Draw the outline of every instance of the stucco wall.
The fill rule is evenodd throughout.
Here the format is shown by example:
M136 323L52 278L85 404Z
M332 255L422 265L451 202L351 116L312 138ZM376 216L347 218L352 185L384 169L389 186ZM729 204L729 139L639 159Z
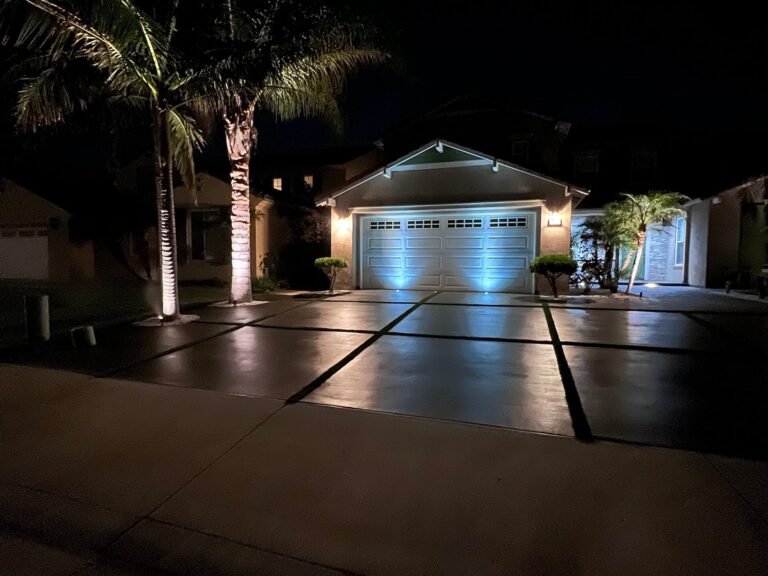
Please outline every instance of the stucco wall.
M741 231L741 199L737 193L719 195L720 203L711 202L709 220L707 275L706 286L722 288L729 275L737 271L739 260L739 246Z
M394 172L391 179L379 176L338 197L336 206L332 211L332 255L346 259L350 266L340 274L336 284L341 289L358 288L357 256L354 252L354 238L359 236L358 217L349 211L356 207L374 207L449 204L530 200L541 200L546 202L539 215L538 254L570 253L571 207L573 197L565 197L563 186L514 170L502 167L498 173L494 173L489 165L468 167ZM547 223L552 210L560 213L562 225L549 227ZM549 290L544 281L538 281L538 290L545 294ZM567 279L563 279L563 285L567 287Z
M689 215L688 220L689 229L688 234L687 264L688 276L687 281L689 285L703 287L707 285L708 250L709 238L709 217L711 200L707 200L691 205L688 211Z
M676 226L672 225L665 227L651 227L648 235L645 272L643 280L653 282L678 284L684 282L684 265L675 266Z

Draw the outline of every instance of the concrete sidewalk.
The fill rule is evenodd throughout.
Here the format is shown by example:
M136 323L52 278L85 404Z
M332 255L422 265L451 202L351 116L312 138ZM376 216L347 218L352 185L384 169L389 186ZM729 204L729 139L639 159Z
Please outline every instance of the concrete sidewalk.
M571 438L532 434L497 428L268 399L237 397L209 391L106 379L42 369L0 366L0 574L336 574L768 574L768 464L687 452L604 442L585 444Z

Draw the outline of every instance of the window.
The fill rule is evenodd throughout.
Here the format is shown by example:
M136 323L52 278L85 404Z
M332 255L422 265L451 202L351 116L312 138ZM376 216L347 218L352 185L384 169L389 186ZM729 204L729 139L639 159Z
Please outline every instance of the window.
M314 179L313 175L309 174L311 175L305 175L303 179L306 188L310 190L314 190Z
M190 224L191 260L198 260L220 262L226 261L228 252L227 248L229 232L224 220L219 210L193 210L190 215Z
M646 182L651 180L656 176L657 164L657 155L655 150L649 149L640 149L632 152L631 159L631 180L634 182Z
M401 230L401 221L385 220L374 220L370 221L369 228L371 230Z
M482 219L478 218L479 219L449 219L447 222L447 228L482 228Z
M407 223L407 229L436 229L440 228L440 220L409 220Z
M681 266L684 264L685 254L686 224L686 220L683 216L676 219L675 244L675 266Z
M577 152L574 157L573 168L573 173L576 175L597 175L599 168L599 151L595 150L589 150L587 151Z
M489 227L492 228L523 228L527 227L528 223L528 217L509 217L505 218L489 218Z
M277 177L272 179L272 187L274 190L281 191L283 190L283 183L282 178Z
M529 140L513 140L510 144L510 149L509 160L514 163L523 164L527 163L529 158Z

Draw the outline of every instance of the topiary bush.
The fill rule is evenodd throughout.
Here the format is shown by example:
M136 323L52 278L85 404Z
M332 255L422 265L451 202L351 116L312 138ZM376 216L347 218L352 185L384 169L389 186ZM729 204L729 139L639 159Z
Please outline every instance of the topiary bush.
M559 277L572 275L577 269L577 263L567 254L556 254L552 255L545 255L537 257L532 261L529 268L531 272L543 276L547 281L551 288L554 297L558 298L557 285L557 281Z
M338 272L342 269L347 268L348 264L344 259L333 257L323 257L315 259L315 266L321 270L329 278L330 282L329 293L333 293Z

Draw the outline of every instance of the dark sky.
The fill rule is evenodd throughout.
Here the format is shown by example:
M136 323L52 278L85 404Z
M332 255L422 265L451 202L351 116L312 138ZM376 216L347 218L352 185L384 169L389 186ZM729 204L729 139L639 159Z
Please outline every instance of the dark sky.
M397 123L432 108L451 97L471 93L488 93L503 97L520 106L573 121L594 123L651 122L741 130L764 129L768 124L768 92L765 79L767 54L764 21L759 9L720 2L710 9L704 3L655 7L649 3L599 3L571 2L565 5L536 2L496 2L477 0L470 2L389 0L368 8L367 16L392 38L396 58L386 70L363 73L350 86L344 103L349 125L344 136L338 137L309 123L281 127L264 142L264 147L313 147L336 143L371 141Z

